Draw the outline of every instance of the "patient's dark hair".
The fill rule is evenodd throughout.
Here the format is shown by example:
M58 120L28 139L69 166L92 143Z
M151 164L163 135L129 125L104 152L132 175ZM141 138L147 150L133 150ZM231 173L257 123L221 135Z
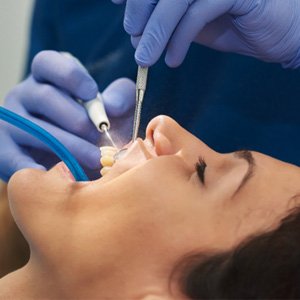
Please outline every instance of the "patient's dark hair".
M236 248L225 253L211 255L195 255L185 259L180 265L180 269L184 271L181 280L182 293L192 299L300 299L300 209L298 208L287 217L282 220L280 225L276 230L259 235L248 239Z

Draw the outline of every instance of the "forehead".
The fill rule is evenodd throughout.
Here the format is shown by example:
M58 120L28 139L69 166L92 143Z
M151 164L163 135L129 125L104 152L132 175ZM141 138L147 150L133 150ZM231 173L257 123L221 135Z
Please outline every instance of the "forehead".
M300 195L300 168L296 166L257 152L253 152L255 163L254 175L245 191L244 196L256 197L258 200L263 199L263 203L270 204L278 202L278 206L287 205L292 197L293 198L298 199L297 195Z
M295 184L296 183L300 183L300 168L297 166L293 164L288 163L272 157L255 151L252 152L255 158L257 165L261 167L260 169L270 176L273 175L274 178L285 178L294 179L291 183Z

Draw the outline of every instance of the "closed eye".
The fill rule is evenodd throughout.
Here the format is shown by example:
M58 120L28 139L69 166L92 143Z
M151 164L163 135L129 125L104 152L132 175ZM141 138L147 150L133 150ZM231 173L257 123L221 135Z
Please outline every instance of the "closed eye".
M207 165L202 157L199 157L199 159L195 166L196 171L199 178L202 184L205 185L205 170L207 166Z

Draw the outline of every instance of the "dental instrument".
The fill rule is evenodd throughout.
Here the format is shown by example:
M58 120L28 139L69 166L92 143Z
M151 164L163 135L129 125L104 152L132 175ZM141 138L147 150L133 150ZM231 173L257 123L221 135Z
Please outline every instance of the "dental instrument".
M134 119L133 131L132 138L132 142L134 142L137 138L140 125L141 114L142 106L143 101L147 85L148 73L148 69L149 68L145 67L138 66L137 80L136 83L136 103Z
M78 102L82 104L85 108L87 112L89 117L99 132L104 133L112 145L113 147L117 148L117 147L112 138L108 130L110 129L110 123L106 113L103 101L103 96L99 93L97 93L97 97L95 99L88 101L83 101L78 99Z
M133 142L137 139L139 130L140 124L142 105L144 98L145 93L146 91L148 75L148 69L149 68L145 67L138 66L137 78L136 83L136 102L134 120L132 138L132 142ZM123 148L114 155L114 157L115 161L123 157L127 150L127 148Z
M64 145L48 132L39 126L34 123L15 113L0 106L0 119L30 134L38 139L49 147L67 166L73 175L76 181L89 181L89 179L75 158Z
M112 145L113 147L117 147L113 140L109 132L110 127L110 123L108 119L104 105L103 99L102 95L98 92L96 98L89 101L84 101L80 99L77 99L77 102L84 106L87 112L90 119L100 133L104 133L109 141ZM70 53L68 52L60 52L62 55L68 58L75 60L81 67L85 69L84 65L81 63L79 59L78 59Z

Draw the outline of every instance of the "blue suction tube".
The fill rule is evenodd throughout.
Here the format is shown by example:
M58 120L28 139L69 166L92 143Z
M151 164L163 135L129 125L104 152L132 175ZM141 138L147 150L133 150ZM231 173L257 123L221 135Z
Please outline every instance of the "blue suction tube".
M66 147L53 136L48 132L39 126L15 113L0 106L0 119L1 119L18 128L30 134L38 139L47 145L67 166L73 175L76 181L89 181L89 179L75 158Z

